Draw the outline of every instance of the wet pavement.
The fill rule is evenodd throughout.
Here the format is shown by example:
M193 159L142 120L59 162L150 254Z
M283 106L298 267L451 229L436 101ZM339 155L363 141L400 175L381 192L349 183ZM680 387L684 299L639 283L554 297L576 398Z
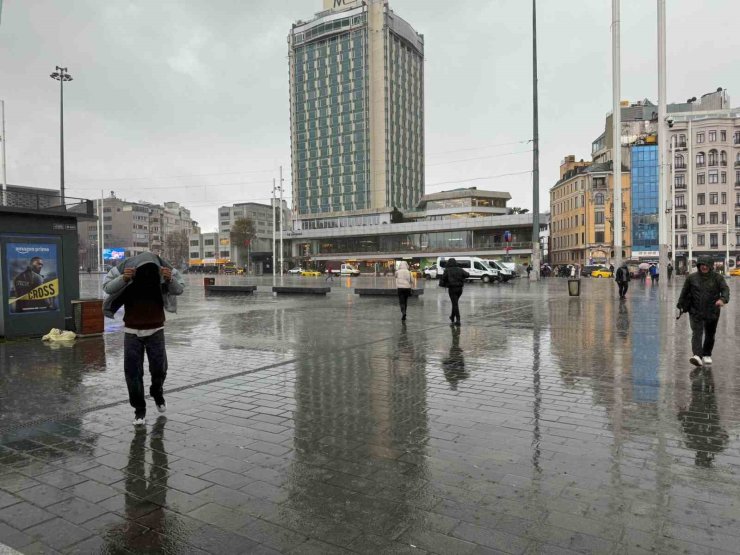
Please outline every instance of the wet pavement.
M72 345L46 345L37 340L0 343L0 542L24 553L653 553L740 553L740 399L737 338L739 279L731 283L733 298L720 323L712 370L691 371L688 318L676 321L674 308L681 281L654 287L633 282L626 303L620 303L612 280L584 280L581 298L568 298L566 280L550 279L538 284L469 285L461 299L462 327L448 326L449 301L435 282L426 282L425 296L409 301L409 321L403 327L395 299L354 296L350 287L390 286L384 278L337 279L328 297L273 297L264 278L255 296L204 297L201 277L192 276L178 314L167 321L169 372L165 388L169 410L160 417L151 402L145 431L134 431L123 378L121 321L109 322L105 336L79 340ZM83 276L83 291L90 297L99 293L99 276ZM324 283L323 279L293 278L285 283Z

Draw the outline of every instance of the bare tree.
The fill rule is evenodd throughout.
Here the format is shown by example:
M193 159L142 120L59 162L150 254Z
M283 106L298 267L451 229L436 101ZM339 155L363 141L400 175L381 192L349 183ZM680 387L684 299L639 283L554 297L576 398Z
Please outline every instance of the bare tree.
M239 252L247 251L249 246L255 238L256 234L254 223L250 218L238 218L231 228L230 237L232 245L234 246L237 254L237 259L241 260L241 256L238 256ZM248 267L249 261L247 260L246 266Z
M164 258L168 260L174 267L179 268L187 264L189 256L189 233L187 230L171 231L165 238L163 248Z

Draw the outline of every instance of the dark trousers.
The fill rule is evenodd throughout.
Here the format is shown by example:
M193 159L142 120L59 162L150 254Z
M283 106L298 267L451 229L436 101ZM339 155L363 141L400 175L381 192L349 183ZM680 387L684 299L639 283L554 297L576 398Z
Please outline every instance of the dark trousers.
M460 314L458 301L461 296L463 292L463 287L448 287L448 294L452 304L452 310L450 318L451 319L459 323L460 321Z
M143 417L146 413L145 393L143 380L144 370L144 355L146 354L149 364L149 370L151 377L150 394L157 404L161 404L164 400L163 393L163 386L167 372L167 358L165 344L164 329L148 337L139 337L134 334L126 333L124 341L124 371L131 405L135 410L137 417Z
M700 316L690 315L690 323L692 331L692 349L693 355L702 356L711 356L714 347L716 330L718 325L718 318L714 319L705 319Z
M625 297L628 290L629 284L628 282L618 282L619 294L620 298L621 298Z
M397 289L400 308L403 315L406 315L408 298L411 296L411 289L405 288L399 288Z

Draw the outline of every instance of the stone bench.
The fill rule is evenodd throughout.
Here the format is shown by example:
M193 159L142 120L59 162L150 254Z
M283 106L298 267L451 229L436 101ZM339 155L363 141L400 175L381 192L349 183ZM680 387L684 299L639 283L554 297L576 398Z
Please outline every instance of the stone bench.
M301 295L299 294L312 295L325 295L331 292L331 287L323 287L315 286L317 287L303 286L275 286L271 290L277 294L294 294Z
M255 292L258 286L254 285L205 285L205 292L208 294L245 294L249 295Z
M363 296L397 296L397 288L355 288L353 293ZM417 297L424 294L424 288L415 288L411 290L411 297Z

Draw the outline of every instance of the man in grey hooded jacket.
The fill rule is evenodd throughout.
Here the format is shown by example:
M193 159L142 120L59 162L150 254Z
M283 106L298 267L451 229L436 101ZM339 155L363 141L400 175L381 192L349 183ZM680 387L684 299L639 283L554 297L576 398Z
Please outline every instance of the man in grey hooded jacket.
M102 288L108 296L104 303L104 314L112 319L120 307L124 306L124 368L130 403L135 411L134 426L145 425L146 405L143 378L144 354L148 358L151 380L150 393L160 413L166 412L166 404L163 393L163 386L167 372L167 359L164 333L165 311L176 312L176 297L183 292L184 284L177 270L158 256L151 253L143 253L122 261L107 274Z

